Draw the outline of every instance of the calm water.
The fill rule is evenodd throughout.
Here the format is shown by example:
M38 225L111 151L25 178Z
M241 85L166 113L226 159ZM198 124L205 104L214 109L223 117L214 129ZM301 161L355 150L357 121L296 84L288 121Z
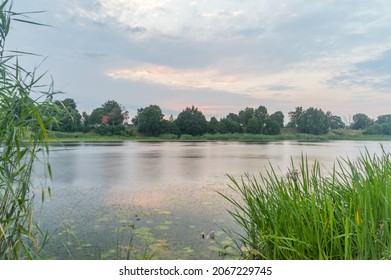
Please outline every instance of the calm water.
M298 163L302 154L306 155L310 161L317 159L324 165L325 169L330 169L338 157L349 157L353 160L365 147L372 153L381 151L379 142L361 142L339 141L323 143L303 143L288 141L262 144L214 142L198 143L164 143L127 142L105 143L69 143L64 147L53 146L50 153L50 160L54 176L50 184L52 195L37 212L42 221L41 226L52 233L52 239L46 249L47 257L61 259L108 259L125 258L131 242L130 258L185 259L205 259L234 258L230 246L233 242L219 227L236 227L227 212L229 206L216 191L230 195L227 173L238 178L245 173L257 174L266 170L270 164L280 169L281 174L285 174L290 164L291 158ZM202 239L202 233L206 234L211 231L215 232L215 239ZM386 151L391 151L391 142L383 142ZM43 175L37 171L36 180L42 182Z

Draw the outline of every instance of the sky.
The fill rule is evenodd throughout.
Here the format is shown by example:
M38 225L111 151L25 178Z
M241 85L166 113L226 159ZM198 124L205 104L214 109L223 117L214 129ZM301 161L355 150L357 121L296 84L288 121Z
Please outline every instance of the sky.
M387 0L340 0L336 1L296 0L283 1L273 0L210 0L206 1L184 0L14 0L14 10L19 12L32 11L45 11L38 14L31 14L30 19L47 24L52 27L33 26L15 22L6 45L7 49L33 52L41 56L21 57L19 62L26 68L38 66L40 71L47 71L54 81L55 89L63 92L56 99L74 98L79 110L88 113L108 100L115 100L126 107L132 117L138 109L154 104L159 105L165 115L176 115L189 106L195 105L208 117L224 118L230 112L237 113L246 107L256 108L261 105L265 106L269 113L282 110L288 122L288 113L298 106L319 108L340 116L347 124L355 113L364 113L375 119L378 115L391 114L391 3Z

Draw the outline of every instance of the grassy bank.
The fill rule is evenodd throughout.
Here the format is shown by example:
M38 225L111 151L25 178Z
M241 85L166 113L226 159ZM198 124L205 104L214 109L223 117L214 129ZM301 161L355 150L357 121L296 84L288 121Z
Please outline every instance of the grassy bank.
M289 141L317 142L337 140L373 141L391 141L391 136L381 135L363 135L362 131L346 130L331 130L328 134L322 135L301 134L294 130L290 129L283 129L281 134L277 135L245 134L238 133L232 134L207 134L200 136L183 135L179 137L175 135L169 134L160 135L159 137L149 137L141 135L129 136L104 136L94 133L83 133L79 132L73 133L55 132L51 132L49 136L52 142L58 140L62 142L73 141L100 141L104 142L109 141L186 141L225 141L248 142L256 142Z
M389 153L383 152L382 156L374 156L367 153L363 154L354 162L344 159L340 159L337 165L331 173L325 176L319 162L310 167L305 157L297 169L293 164L288 174L278 175L272 167L269 172L260 176L260 178L245 176L239 181L231 177L232 183L230 187L239 194L239 199L226 196L222 194L235 208L230 213L242 230L231 234L241 251L244 258L253 259L285 259L289 260L304 259L322 260L371 259L391 259L391 157Z

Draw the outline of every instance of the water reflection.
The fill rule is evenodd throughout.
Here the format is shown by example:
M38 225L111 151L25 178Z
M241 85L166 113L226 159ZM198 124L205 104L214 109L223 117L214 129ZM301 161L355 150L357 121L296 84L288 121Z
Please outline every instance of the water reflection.
M171 142L147 143L134 142L100 143L67 143L63 146L55 145L51 148L50 156L54 177L51 183L52 191L52 199L44 204L42 215L44 227L53 230L67 225L75 231L79 239L89 244L94 244L101 252L114 245L118 237L118 227L131 225L138 234L141 243L146 241L148 248L164 247L164 251L157 253L157 257L166 258L216 259L220 256L209 247L215 248L218 244L204 244L200 237L200 232L218 228L217 225L232 224L225 208L229 207L216 191L229 193L227 173L237 178L245 173L256 174L263 172L272 165L284 175L292 160L298 164L303 154L311 161L317 159L327 168L331 168L335 162L336 158L348 156L353 159L366 147L370 153L382 151L378 142L367 142L341 141L322 143L285 142L264 144L213 142L195 143L175 143ZM383 142L385 151L391 151L391 142ZM55 250L53 254L60 258L66 257ZM227 242L223 233L218 237ZM98 258L96 254L89 258Z

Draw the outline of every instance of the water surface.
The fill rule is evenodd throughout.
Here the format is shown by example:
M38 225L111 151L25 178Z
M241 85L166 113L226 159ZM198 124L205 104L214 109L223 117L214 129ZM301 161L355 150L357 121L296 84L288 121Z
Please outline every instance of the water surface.
M232 241L220 228L235 228L232 218L226 213L229 206L217 192L233 195L228 186L230 182L226 174L239 178L245 173L256 174L264 172L272 165L284 176L292 160L298 164L302 155L306 156L310 161L319 160L326 170L330 170L338 157L342 157L354 159L366 147L370 153L381 153L380 142L337 141L321 143L311 143L287 141L263 144L256 143L200 142L155 142L67 143L62 146L52 146L50 153L50 160L54 176L50 184L52 195L51 199L46 200L39 214L42 221L42 227L52 232L52 239L46 251L47 258L68 259L113 259L120 258L201 259L233 258ZM207 236L210 231L215 231L215 239L202 238L202 232ZM386 151L391 151L391 142L383 142L383 146ZM43 176L37 171L36 181L41 183ZM131 250L127 256L129 245Z

